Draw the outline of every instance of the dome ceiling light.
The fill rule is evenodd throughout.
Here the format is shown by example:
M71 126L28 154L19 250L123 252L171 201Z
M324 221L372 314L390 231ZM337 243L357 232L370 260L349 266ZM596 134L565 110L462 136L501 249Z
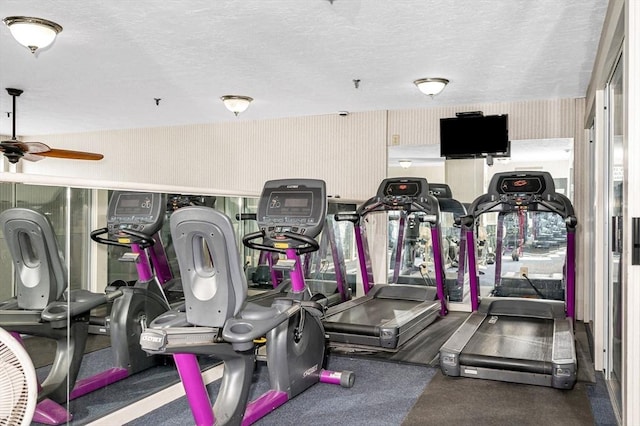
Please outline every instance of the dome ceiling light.
M220 98L224 104L227 109L232 112L237 116L248 108L250 104L253 100L253 98L247 96L231 95L225 95Z
M449 79L439 78L424 78L413 81L418 88L421 92L432 97L438 95L446 86L449 82Z
M39 49L45 48L53 43L56 38L57 34L61 32L63 28L59 24L42 18L18 16L11 16L3 19L3 21L9 28L12 35L18 43L28 48L34 54Z

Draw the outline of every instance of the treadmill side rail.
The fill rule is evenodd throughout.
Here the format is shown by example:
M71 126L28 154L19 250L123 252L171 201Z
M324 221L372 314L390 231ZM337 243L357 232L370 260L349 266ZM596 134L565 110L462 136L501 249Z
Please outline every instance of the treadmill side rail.
M573 325L571 318L567 318L554 321L554 335L552 351L553 374L552 375L552 387L560 389L572 389L576 382L577 378L577 364Z
M472 313L448 340L444 344L440 350L440 366L442 373L448 376L461 376L459 355L485 319L487 315L477 312Z

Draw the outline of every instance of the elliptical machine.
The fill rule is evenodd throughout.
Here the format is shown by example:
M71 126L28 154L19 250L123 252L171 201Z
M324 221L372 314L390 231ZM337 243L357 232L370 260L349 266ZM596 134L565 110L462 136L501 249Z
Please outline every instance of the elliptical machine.
M259 238L263 241L251 245L259 250L286 252L293 288L291 294L299 299L287 298L278 299L268 308L246 301L247 286L231 221L221 212L205 207L184 207L171 216L171 231L180 267L186 303L185 312L171 311L155 319L139 340L144 350L152 354L173 354L196 424L201 425L251 424L316 383L322 382L351 387L354 381L353 372L334 372L323 369L326 354L325 335L321 320L322 306L306 299L300 254L317 250L318 245L314 238L322 229L326 208L325 182L317 180L279 180L266 182L260 199L257 215L260 231L244 237L245 244ZM224 361L222 383L213 409L201 375L196 355L214 356ZM266 357L271 389L253 401L247 402L259 347L255 340L266 336Z

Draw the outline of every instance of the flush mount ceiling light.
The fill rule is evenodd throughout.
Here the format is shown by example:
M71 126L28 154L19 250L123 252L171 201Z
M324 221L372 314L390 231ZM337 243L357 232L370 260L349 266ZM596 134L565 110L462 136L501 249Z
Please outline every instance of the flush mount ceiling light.
M409 168L412 164L412 161L407 159L398 160L401 167L405 169Z
M58 33L62 31L63 27L54 22L42 18L18 16L11 16L2 20L8 26L13 37L22 45L28 48L35 54L36 50L44 48L50 45L55 39Z
M449 79L439 78L424 78L413 81L418 88L421 92L432 97L440 93L446 86L449 82Z
M237 116L248 108L250 104L253 100L253 98L247 96L229 95L225 95L220 98L224 104L226 108L232 112Z

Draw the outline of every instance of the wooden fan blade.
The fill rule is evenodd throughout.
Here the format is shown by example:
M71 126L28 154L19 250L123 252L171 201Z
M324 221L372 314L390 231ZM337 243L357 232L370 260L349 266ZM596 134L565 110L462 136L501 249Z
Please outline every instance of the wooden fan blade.
M37 155L47 157L51 157L68 159L87 160L100 160L104 157L102 154L78 151L59 149L53 149L53 148L48 151L42 152L38 152Z

